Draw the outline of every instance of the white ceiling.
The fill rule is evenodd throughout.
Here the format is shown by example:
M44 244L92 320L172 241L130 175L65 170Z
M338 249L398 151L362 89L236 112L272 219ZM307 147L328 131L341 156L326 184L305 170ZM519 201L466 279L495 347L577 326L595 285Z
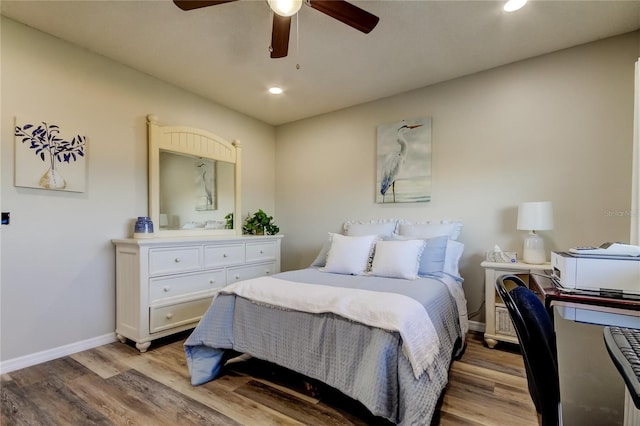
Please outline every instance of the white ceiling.
M90 0L61 1L1 0L2 15L93 51L267 123L277 125L359 104L557 50L640 29L640 1L581 1L533 0L519 11L509 14L502 10L503 1L457 1L356 0L352 3L380 17L379 25L367 36L305 5L293 21L288 58L270 59L268 50L271 34L271 13L264 0L243 0L186 12L181 10L170 0L102 1ZM285 93L278 96L268 95L267 88L273 84L283 86Z

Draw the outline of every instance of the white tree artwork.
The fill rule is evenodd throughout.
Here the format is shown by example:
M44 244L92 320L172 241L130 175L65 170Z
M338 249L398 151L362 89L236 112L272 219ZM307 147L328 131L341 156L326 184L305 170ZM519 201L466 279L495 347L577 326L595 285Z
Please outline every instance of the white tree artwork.
M63 135L60 125L50 121L41 121L37 120L19 121L17 117L14 130L15 142L15 186L64 191L81 192L86 191L86 159L87 137L76 133L71 133L71 136Z

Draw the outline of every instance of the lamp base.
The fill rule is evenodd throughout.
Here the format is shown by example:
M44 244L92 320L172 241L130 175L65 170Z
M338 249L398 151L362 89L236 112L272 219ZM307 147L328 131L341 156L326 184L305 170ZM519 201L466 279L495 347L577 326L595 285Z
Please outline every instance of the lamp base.
M523 262L530 264L542 264L546 262L546 253L543 239L533 231L530 231L529 236L525 239L524 243L523 252Z

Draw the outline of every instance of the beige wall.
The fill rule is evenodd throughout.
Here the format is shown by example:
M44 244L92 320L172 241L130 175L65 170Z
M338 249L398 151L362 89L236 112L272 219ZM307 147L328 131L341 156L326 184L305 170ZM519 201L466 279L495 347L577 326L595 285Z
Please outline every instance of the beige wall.
M1 148L1 210L11 212L11 225L1 227L1 361L49 350L84 340L113 335L115 327L115 258L111 239L130 236L135 217L147 214L147 148L145 115L155 113L163 124L190 125L208 130L228 140L240 139L243 149L243 211L248 212L261 208L272 212L274 208L275 166L275 132L273 127L106 59L2 17L1 29L1 81L2 85ZM55 122L88 136L87 190L84 194L13 187L14 119L15 115Z
M461 238L467 247L462 266L470 311L478 308L482 301L482 272L478 266L484 251L496 244L519 251L524 234L515 230L516 205L521 201L551 199L556 207L556 229L543 233L550 249L628 238L630 196L633 66L640 50L637 33L591 44L280 127L275 128L2 17L1 30L1 101L0 208L11 213L11 225L2 227L0 257L0 360L5 361L113 334L115 321L113 248L109 240L129 235L134 217L147 213L147 175L145 114L156 113L163 123L201 127L228 139L240 139L243 147L243 212L264 209L273 213L283 233L283 268L290 269L307 266L315 256L328 231L338 231L344 220L395 217L414 219L460 219L466 224ZM87 192L79 194L13 187L13 120L16 115L56 120L89 136ZM427 204L377 205L374 200L376 126L402 118L433 116L433 201Z
M277 142L276 209L283 234L283 269L306 267L315 257L328 231L339 231L343 221L395 217L415 220L456 219L466 224L460 240L467 246L462 265L469 311L479 310L483 301L483 272L479 265L485 252L497 244L505 250L521 251L525 232L516 230L517 205L524 201L552 200L555 211L555 230L541 232L549 250L567 249L575 245L598 244L605 241L628 241L632 153L634 64L638 57L639 41L638 32L562 51L328 114L278 127L276 136ZM405 119L432 116L433 182L432 202L420 204L379 205L374 202L376 125ZM472 320L485 321L481 311Z

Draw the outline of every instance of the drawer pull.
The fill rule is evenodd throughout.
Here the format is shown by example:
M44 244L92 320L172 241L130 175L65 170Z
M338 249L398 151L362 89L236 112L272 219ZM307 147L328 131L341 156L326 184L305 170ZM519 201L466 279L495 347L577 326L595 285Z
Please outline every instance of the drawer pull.
M269 275L270 273L269 269L268 271L267 269L265 272L265 275Z
M210 279L209 282L211 284L215 284L215 279Z
M171 288L170 286L165 286L163 289L164 292L169 292Z
M179 263L181 260L179 258L175 258L174 261L175 263Z
M227 258L228 256L225 252L223 255L224 258Z
M261 249L259 253L261 254L264 254L264 251L262 250Z
M240 275L236 275L235 278L237 280L241 279L240 278Z
M169 320L173 318L173 314L172 313L168 313L167 315L166 313L166 319L170 319Z

